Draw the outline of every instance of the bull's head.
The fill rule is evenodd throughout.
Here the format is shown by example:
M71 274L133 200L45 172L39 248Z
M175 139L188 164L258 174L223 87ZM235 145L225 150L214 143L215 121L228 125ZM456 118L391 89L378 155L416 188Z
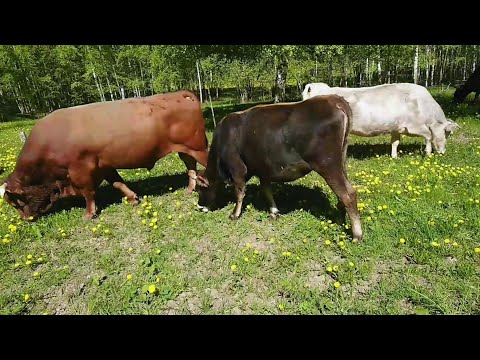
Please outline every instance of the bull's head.
M216 196L216 188L215 184L211 184L205 175L205 170L201 170L197 175L195 179L196 183L196 190L199 194L199 198L197 207L204 212L208 212L214 205Z
M0 186L0 197L5 199L5 201L17 210L23 220L33 220L50 211L53 205L60 196L60 189L56 186L41 185L35 186L21 186L17 184L16 186L9 186L8 182Z
M458 129L460 129L460 125L449 119L447 119L447 123L444 128L446 139Z

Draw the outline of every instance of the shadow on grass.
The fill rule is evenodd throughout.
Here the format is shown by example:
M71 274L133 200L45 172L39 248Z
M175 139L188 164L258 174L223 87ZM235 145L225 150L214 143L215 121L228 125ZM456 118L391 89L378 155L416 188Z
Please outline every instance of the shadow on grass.
M359 144L352 144L348 146L347 153L347 157L351 157L359 160L364 159L372 158L378 156L391 155L391 146L390 142L383 144L369 144L365 143ZM426 155L424 150L425 146L421 144L404 144L400 143L398 147L398 151L403 151L397 155L400 157L405 154L411 152L415 154Z
M145 195L152 196L160 196L168 192L172 192L179 189L186 191L188 184L188 177L186 173L180 173L178 174L152 177L134 182L126 182L126 185L141 198ZM113 204L120 204L124 195L118 190L108 183L104 182L102 186L97 189L95 200L98 208L97 213L100 214L102 210ZM61 199L54 206L52 213L62 210L69 210L73 208L86 208L86 200L82 197L70 197ZM185 196L188 196L185 192Z
M285 183L274 183L272 186L273 196L280 213L285 215L298 210L302 209L318 218L322 217L336 219L340 224L346 219L340 219L341 214L336 207L336 203L332 204L323 190L318 188L314 189L306 187L301 185ZM259 185L255 184L248 184L247 186L245 198L243 202L242 215L245 210L245 206L250 204L259 211L264 212L267 216L269 213L269 205ZM221 209L228 208L229 212L233 211L236 200L232 186L227 188L222 188L217 195L216 207L212 208L213 211Z

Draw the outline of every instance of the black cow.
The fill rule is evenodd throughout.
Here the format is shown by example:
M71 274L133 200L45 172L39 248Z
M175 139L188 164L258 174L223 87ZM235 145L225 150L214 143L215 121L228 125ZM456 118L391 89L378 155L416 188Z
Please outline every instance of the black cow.
M198 207L206 211L214 204L216 195L221 185L225 183L234 185L237 199L236 205L230 218L237 219L240 215L247 182L251 177L256 176L260 179L262 189L269 203L272 217L276 217L279 212L275 204L270 186L270 182L289 182L305 176L313 170L323 177L339 199L338 207L344 217L346 208L352 223L353 239L362 240L361 222L357 206L356 192L347 179L345 164L348 137L351 129L351 107L342 97L335 95L313 97L305 101L256 106L244 111L232 113L223 118L215 130L209 155L207 168L199 173L196 178L199 195Z
M470 93L475 92L474 102L480 94L480 67L479 65L463 85L459 86L454 93L454 101L461 104Z

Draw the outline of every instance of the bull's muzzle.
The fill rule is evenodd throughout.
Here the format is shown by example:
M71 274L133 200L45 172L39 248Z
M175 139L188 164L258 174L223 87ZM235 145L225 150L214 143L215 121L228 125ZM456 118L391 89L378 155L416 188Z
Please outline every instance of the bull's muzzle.
M0 188L0 198L4 198L4 196L6 189L7 183L5 183L1 185Z

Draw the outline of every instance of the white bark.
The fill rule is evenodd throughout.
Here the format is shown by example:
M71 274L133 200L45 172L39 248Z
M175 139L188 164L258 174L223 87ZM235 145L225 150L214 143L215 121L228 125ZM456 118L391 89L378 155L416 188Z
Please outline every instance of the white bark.
M429 47L427 44L425 52L426 56L426 63L425 80L425 87L428 87L429 73Z
M211 97L210 91L210 87L211 87L213 82L212 79L212 72L210 69L210 83L207 90L208 95L210 104L214 126L215 128L216 126L216 122L213 107Z
M198 80L200 101L202 104L203 102L202 87L200 73L199 62L197 59L196 64Z
M419 51L419 47L417 44L416 48L414 60L414 67L413 71L414 83L417 84L418 82L418 65Z

